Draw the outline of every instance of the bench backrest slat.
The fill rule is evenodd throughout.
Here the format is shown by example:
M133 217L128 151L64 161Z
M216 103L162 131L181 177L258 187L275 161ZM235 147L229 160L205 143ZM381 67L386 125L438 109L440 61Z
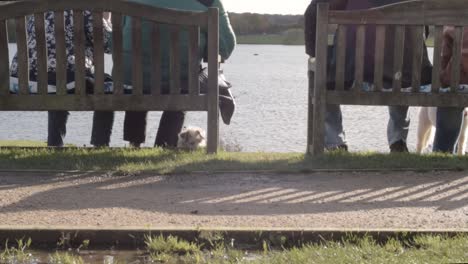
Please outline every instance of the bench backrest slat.
M132 94L137 95L143 95L143 78L142 65L143 61L142 46L142 22L141 18L137 17L132 17L131 22L132 20L132 85L133 87Z
M461 51L463 35L463 27L457 26L456 28L455 26L455 31L453 43L452 59L451 68L452 66L451 79L451 92L457 92L460 81L460 75Z
M48 80L47 67L48 69L47 56L47 52L45 31L44 18L44 13L37 13L34 15L35 27L36 42L37 58L37 72L38 94L42 95L47 94Z
M19 95L25 95L29 93L28 88L29 79L28 54L27 39L26 30L25 17L19 17L15 19L16 29L16 35L18 55L18 67L19 89Z
M198 27L190 26L188 30L189 34L189 73L188 79L189 87L189 95L197 95L200 93L199 82L199 75L197 74L199 67L199 60L200 56L199 53L200 31Z
M95 70L94 74L95 80L94 94L104 94L104 64L105 66L104 59L104 52L103 29L103 22L102 24L103 18L102 11L92 11L93 21L93 45L94 50L93 51Z
M361 25L357 27L356 34L356 46L355 73L355 78L354 93L358 93L362 91L361 87L362 87L364 76L364 67L365 45L366 29L364 25Z
M437 93L441 87L440 75L441 71L441 56L436 56L440 54L441 54L442 50L443 32L443 26L435 26L434 31L434 50L432 77L432 89L431 87L432 93Z
M81 10L74 10L74 14L73 18L74 22L74 41L75 63L75 94L79 95L83 95L86 93L85 84L85 51L84 40L85 36L83 11Z
M113 49L112 58L113 62L112 75L114 87L114 94L118 95L123 94L123 65L122 60L123 62L122 55L123 46L122 39L123 41L122 25L123 21L121 13L112 13L112 35Z
M346 49L346 38L347 30L346 26L342 25L339 25L337 31L337 35L336 42L337 40L336 66L336 89L340 91L344 90L345 69Z
M8 89L10 85L9 70L9 61L7 60L0 60L0 96L2 96L8 94ZM9 58L8 38L7 25L6 20L0 20L0 58Z
M64 26L65 28L64 19L64 11L54 11L55 25L55 29L56 51L56 81L57 95L63 95L67 94L66 88L67 80L67 65L65 39L65 31Z
M413 41L412 46L413 44L412 73L412 92L419 92L421 84L422 64L423 60L424 26L411 26L411 32ZM385 50L380 51L383 53Z
M180 94L181 83L180 78L181 78L180 59L180 49L179 42L180 34L179 27L171 26L170 29L170 77L171 75L170 82L170 90L171 94Z
M383 88L383 81L384 61L385 57L384 56L384 52L382 52L385 48L386 30L386 26L380 25L376 27L376 35L375 56L374 82L374 86L376 91L381 91Z
M402 25L395 25L395 38L393 54L394 59L393 74L393 93L397 93L401 92L402 85L403 69L405 44L406 32L406 27Z
M160 29L160 25L155 23L151 23L151 29L152 35L151 33L152 51L152 58L151 62L152 66L151 83L152 83L151 92L154 95L159 95L162 93L161 86L162 75L161 73L162 69L161 62L161 52Z

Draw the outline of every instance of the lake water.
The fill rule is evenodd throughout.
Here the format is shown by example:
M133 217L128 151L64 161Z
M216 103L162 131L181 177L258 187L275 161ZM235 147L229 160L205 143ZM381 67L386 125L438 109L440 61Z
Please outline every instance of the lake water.
M306 147L307 113L307 57L303 46L257 45L239 45L229 60L223 66L227 78L233 85L233 91L238 105L230 126L220 124L220 138L227 145L245 152L304 152ZM343 106L344 122L348 143L351 151L363 151L367 150L387 152L386 128L388 120L387 107ZM18 140L23 139L41 141L47 141L47 112L0 112L0 140ZM67 126L66 144L89 145L92 117L92 112L72 112ZM119 112L116 116L111 142L111 146L125 146L123 139L123 113ZM160 115L160 112L150 112L148 124L146 146L153 146ZM206 114L189 112L186 121L186 125L206 127ZM411 113L412 121L408 140L410 149L414 149L417 123L417 109L412 108ZM111 70L111 61L107 57L105 70ZM13 54L16 48L10 44L10 58Z

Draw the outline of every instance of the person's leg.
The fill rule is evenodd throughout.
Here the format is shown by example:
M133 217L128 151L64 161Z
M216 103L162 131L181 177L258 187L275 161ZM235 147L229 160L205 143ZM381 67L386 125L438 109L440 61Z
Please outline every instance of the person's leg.
M433 152L444 152L453 153L456 142L459 135L461 125L463 116L463 108L447 107L441 107L437 109L436 130L433 147Z
M65 111L48 111L48 140L47 142L48 146L61 147L64 145L63 140L66 134L66 125L68 118L69 112Z
M102 147L109 146L110 142L110 137L111 137L114 119L114 111L95 111L93 117L92 133L91 140L91 144L97 147Z
M391 152L408 152L407 143L406 145L409 128L410 123L409 114L409 106L389 106L389 120L387 128L387 137Z
M185 118L185 112L175 111L164 111L161 117L155 142L155 146L162 147L177 147L178 135L182 130Z
M325 148L330 150L337 149L342 149L347 150L347 147L345 137L345 133L343 129L342 118L342 114L340 105L326 105L325 128Z
M124 140L129 142L133 147L138 147L145 142L146 136L147 112L137 111L126 111L124 121Z

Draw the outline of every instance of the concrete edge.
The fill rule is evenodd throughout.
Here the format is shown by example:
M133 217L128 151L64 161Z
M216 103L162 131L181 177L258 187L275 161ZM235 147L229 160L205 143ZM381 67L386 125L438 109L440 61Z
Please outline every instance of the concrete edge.
M59 227L9 227L0 227L0 245L5 245L5 240L12 241L31 238L33 248L44 248L51 249L60 247L75 248L82 244L86 239L90 241L89 247L93 249L107 249L111 248L130 249L143 248L145 235L154 235L175 236L190 241L196 241L208 246L210 242L222 240L239 246L254 249L261 249L264 240L274 247L284 246L288 247L301 245L307 243L318 243L324 241L338 241L351 235L359 237L366 236L372 237L378 241L385 241L390 238L407 239L419 235L445 235L450 237L462 234L468 234L468 229L421 229L417 230L403 229L304 229L282 228L261 228L257 229L241 228L225 228L221 227L209 228L179 227L175 228L139 228L135 227L103 228L91 227L87 228Z

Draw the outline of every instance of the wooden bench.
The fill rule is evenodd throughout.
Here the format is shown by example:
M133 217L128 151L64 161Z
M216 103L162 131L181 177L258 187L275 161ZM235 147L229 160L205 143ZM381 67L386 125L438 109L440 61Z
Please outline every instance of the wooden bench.
M383 105L450 107L463 107L468 106L468 94L463 94L458 92L460 76L461 42L463 38L463 27L468 25L468 5L466 0L422 0L410 1L366 10L344 11L331 11L328 4L319 4L317 17L316 58L309 58L308 148L307 152L314 155L324 153L324 130L326 104L363 105ZM422 46L420 41L414 43L414 49L420 52L414 52L413 65L412 91L402 91L401 82L398 78L401 74L402 68L405 30L412 30L413 38L423 40L425 26L434 27L434 54L431 92L420 92L421 76ZM441 62L440 57L442 44L443 28L448 25L455 26L455 38L451 88L449 93L440 92L440 80ZM364 91L360 88L363 82L364 62L364 42L367 25L376 25L376 31L374 77L374 89L370 91ZM345 89L344 82L346 43L346 28L350 25L357 25L354 88ZM337 27L336 50L337 57L335 82L337 87L333 90L327 89L327 52L329 27ZM394 77L392 89L384 91L382 84L384 53L391 53L394 57ZM386 28L395 26L395 46L384 48Z
M97 110L114 111L206 111L208 116L207 133L207 153L217 153L219 134L218 86L218 66L219 36L218 8L211 8L205 12L192 12L158 8L119 0L40 0L5 1L0 8L0 111L46 111L50 110L93 111ZM57 92L53 94L47 92L47 68L44 26L44 12L55 11L56 25L63 24L63 10L90 11L99 22L103 11L112 12L113 36L113 49L112 53L114 89L111 94L104 93L103 87L104 77L104 55L102 29L102 23L94 23L94 53L96 88L93 94L87 94L85 89L84 40L83 23L74 23L74 41L77 68L75 73L76 85L74 94L67 94L66 86L66 59L63 27L56 26L57 70L56 74L57 84ZM150 94L143 93L142 50L142 21L152 23L151 43L159 43L158 26L162 24L170 25L171 47L177 47L181 32L188 32L189 39L188 60L189 64L188 75L188 94L181 94L181 79L174 76L180 76L181 71L180 60L181 52L176 48L170 48L170 94L161 94L161 60L159 54L159 45L153 45L154 49L152 56L152 88ZM29 73L27 39L25 27L26 19L30 14L35 16L35 27L37 35L38 61L38 94L31 94L28 89ZM122 47L122 25L124 16L132 17L132 43L134 51L132 55L132 94L124 94ZM10 81L9 72L10 65L9 58L7 20L14 20L16 24L16 34L19 68L19 91L16 95L9 92ZM200 94L199 81L199 44L201 27L207 31L208 55L207 61L209 77L207 93ZM75 21L82 21L82 17L76 16Z

